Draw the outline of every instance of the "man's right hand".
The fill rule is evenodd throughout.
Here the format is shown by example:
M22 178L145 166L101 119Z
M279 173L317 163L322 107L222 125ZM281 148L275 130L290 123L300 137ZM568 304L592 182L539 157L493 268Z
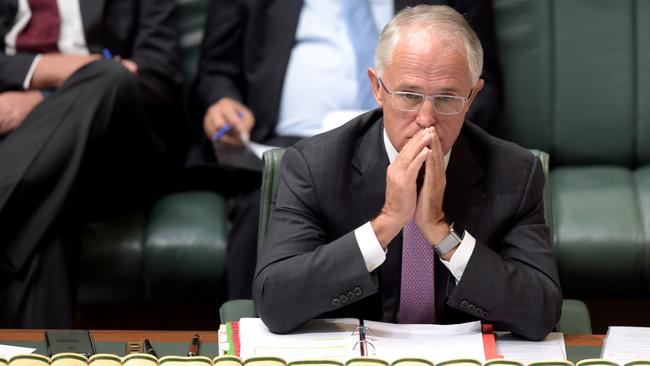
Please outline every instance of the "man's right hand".
M14 130L21 125L27 116L43 99L42 94L36 90L28 90L26 91L12 91L0 93L0 136L8 133Z
M387 170L385 203L379 215L370 222L379 242L385 249L389 243L409 220L414 217L417 201L417 180L419 172L430 151L428 146L432 139L432 128L424 128L406 143L395 159L389 166Z
M218 141L235 146L240 146L243 139L248 140L250 137L250 133L255 123L255 119L251 110L239 102L231 98L225 97L219 100L208 109L205 115L203 124L205 134L208 139L213 140L217 131L229 124L233 127L230 131L222 136Z
M30 89L57 89L76 71L87 64L100 58L98 54L86 55L66 55L65 54L44 54L38 63L31 81Z

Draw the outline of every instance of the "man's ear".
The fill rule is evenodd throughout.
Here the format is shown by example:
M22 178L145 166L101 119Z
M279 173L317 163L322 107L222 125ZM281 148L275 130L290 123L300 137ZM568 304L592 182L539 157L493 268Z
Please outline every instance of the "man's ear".
M372 89L373 95L377 103L380 107L383 107L383 102L381 90L380 91L381 87L379 83L378 76L377 72L372 68L368 68L367 72L369 77L370 83Z
M477 95L483 87L484 85L484 81L483 79L479 79L473 88L473 92L471 97L467 104L467 108L469 109L469 108L475 99Z

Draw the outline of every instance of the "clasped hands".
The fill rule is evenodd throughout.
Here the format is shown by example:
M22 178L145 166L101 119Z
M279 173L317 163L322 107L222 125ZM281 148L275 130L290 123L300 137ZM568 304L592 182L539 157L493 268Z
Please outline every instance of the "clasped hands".
M411 218L415 218L416 224L430 244L436 244L449 234L449 227L443 211L443 200L446 183L445 168L441 143L434 127L428 127L423 129L410 139L401 150L396 158L389 166L387 170L386 192L385 203L378 216L370 222L382 247L386 248L390 242L402 229ZM421 169L424 169L424 180L419 192L417 182Z

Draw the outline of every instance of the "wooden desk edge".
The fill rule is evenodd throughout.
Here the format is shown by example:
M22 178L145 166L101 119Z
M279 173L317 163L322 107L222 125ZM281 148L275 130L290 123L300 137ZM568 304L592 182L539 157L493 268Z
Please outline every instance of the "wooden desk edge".
M199 334L202 342L217 342L217 331L158 331L136 330L92 330L91 332L94 340L101 342L116 342L141 341L146 338L150 339L153 342L189 342L194 334ZM0 329L0 342L5 341L43 341L44 330L34 329ZM565 335L565 342L567 346L602 346L605 335Z
M217 331L158 331L136 330L91 330L92 338L98 342L114 342L143 341L146 337L153 342L185 342L189 344L194 334L198 334L202 342L217 342ZM0 329L0 342L5 341L44 341L44 329Z

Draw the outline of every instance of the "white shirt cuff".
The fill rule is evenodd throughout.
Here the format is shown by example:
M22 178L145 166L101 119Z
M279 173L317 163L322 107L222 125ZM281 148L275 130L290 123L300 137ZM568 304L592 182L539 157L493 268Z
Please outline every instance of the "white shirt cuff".
M379 242L369 221L367 222L355 230L354 233L360 250L364 259L368 272L371 272L381 265L385 261L386 253Z
M463 239L449 261L440 260L449 270L455 278L457 285L462 276L475 247L476 239L466 231L464 231Z
M41 59L42 58L42 54L37 54L39 55L36 55L27 73L23 83L23 89L26 90L30 89L30 87L31 81L37 65Z

